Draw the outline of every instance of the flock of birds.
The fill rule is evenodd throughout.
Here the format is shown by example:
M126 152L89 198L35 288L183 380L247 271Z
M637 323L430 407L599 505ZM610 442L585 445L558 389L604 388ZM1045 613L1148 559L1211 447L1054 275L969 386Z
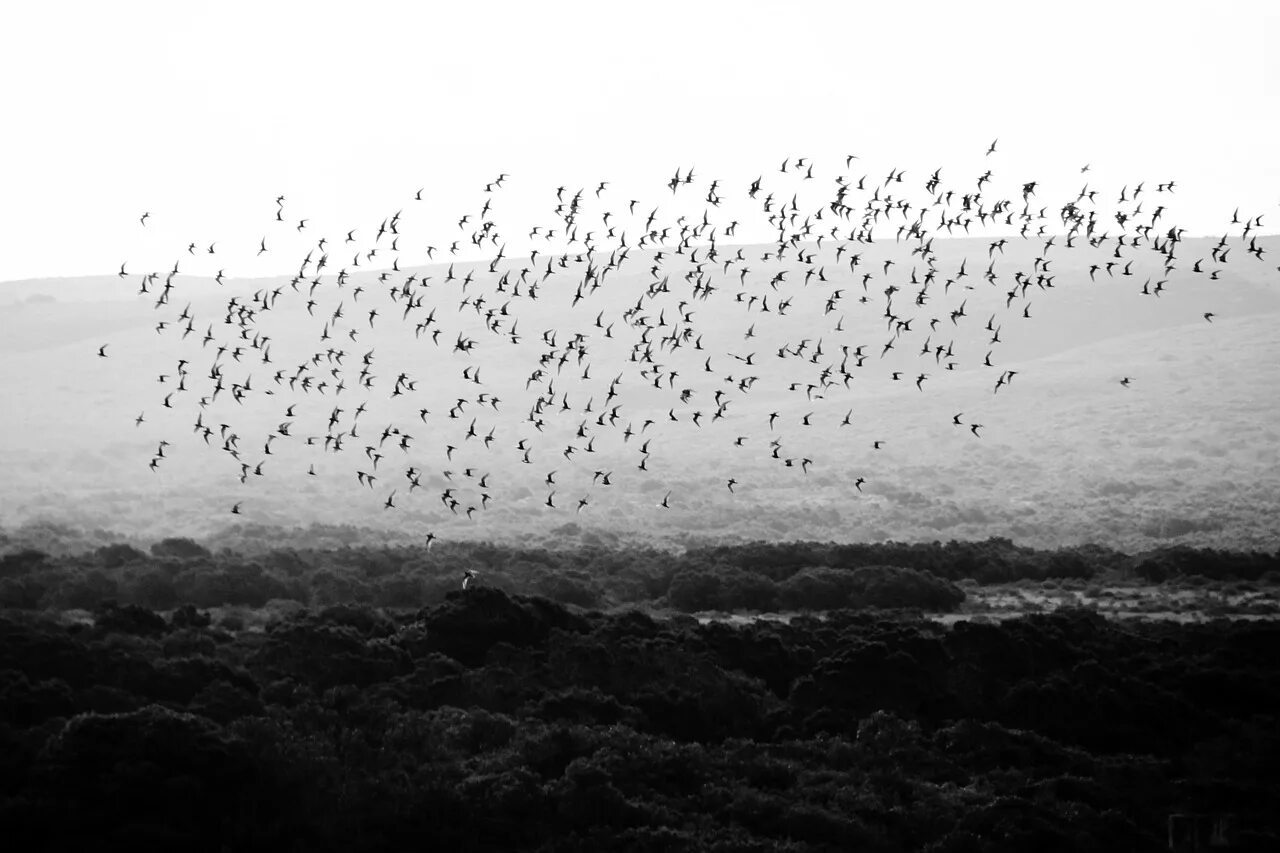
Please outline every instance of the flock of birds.
M450 235L429 246L402 230L408 219L400 209L375 225L309 241L293 275L245 294L217 296L228 280L224 269L202 280L181 272L190 261L223 261L218 242L189 242L170 270L118 274L135 280L155 311L155 332L174 349L156 406L184 417L193 442L225 457L246 489L259 477L335 474L391 511L428 494L442 512L473 519L497 505L503 483L533 482L546 509L588 510L597 491L612 488L630 471L643 472L665 446L714 433L730 453L746 453L801 478L821 465L822 448L794 438L819 423L838 430L856 425L854 391L872 375L922 394L957 368L989 370L992 394L1012 385L1020 371L999 366L1005 324L1032 319L1033 298L1055 288L1058 259L1089 252L1088 279L1129 285L1156 299L1177 267L1216 281L1232 257L1263 259L1262 216L1232 216L1231 227L1207 256L1183 261L1178 254L1185 232L1163 218L1177 182L1139 183L1105 195L1086 183L1075 198L1050 206L1039 201L1037 180L996 198L991 168L958 185L944 181L941 169L917 178L895 168L875 179L850 154L842 170L826 175L808 157L790 158L744 186L732 187L681 168L670 177L658 206L614 194L608 182L555 192L549 220L517 234L531 251L510 254L496 215L509 175L496 175ZM740 226L720 211L730 194L761 216L776 239L761 248L730 246ZM286 238L305 241L312 228L279 198L255 255L265 255ZM968 236L973 228L986 235L958 264L941 260L934 239ZM1030 267L1003 264L1005 248L1016 240L1035 248ZM984 426L959 413L947 425L980 440ZM996 310L973 311L976 291L999 294ZM147 464L158 471L175 443L163 438ZM729 494L751 477L736 469L721 485ZM252 409L273 425L263 434L243 415ZM200 316L192 304L217 298L215 316ZM248 490L229 512L249 513L254 497ZM669 510L680 497L668 489L655 507ZM879 451L893 437L876 436L866 449ZM848 488L859 493L867 479L853 474ZM1153 270L1140 286L1133 266ZM799 199L817 192L820 202L802 205ZM421 189L407 203L425 203Z

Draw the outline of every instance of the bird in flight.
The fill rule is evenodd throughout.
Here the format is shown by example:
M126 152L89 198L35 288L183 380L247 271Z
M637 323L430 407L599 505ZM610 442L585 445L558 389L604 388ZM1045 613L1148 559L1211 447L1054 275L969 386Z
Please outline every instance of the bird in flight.
M484 186L485 195L447 219L454 236L434 241L456 256L435 267L434 252L394 210L372 223L344 222L333 243L309 238L292 276L199 293L201 270L129 274L121 263L118 278L135 278L155 317L153 341L172 342L180 365L157 364L153 373L166 377L152 426L187 409L196 414L196 441L228 456L243 480L264 474L245 449L280 458L294 450L319 455L361 489L408 482L403 498L392 488L382 507L408 510L434 488L457 523L483 520L505 490L536 488L536 474L521 482L544 455L564 455L559 482L546 474L545 507L565 513L590 507L586 488L624 486L624 469L658 477L664 450L693 436L734 450L734 476L720 480L733 495L742 475L754 482L744 501L768 494L775 480L822 472L824 444L858 431L852 395L870 373L927 399L956 372L993 367L1003 402L1016 372L997 367L1012 320L1033 321L1030 295L1049 289L1075 240L1104 254L1080 256L1057 280L1143 275L1144 251L1171 276L1182 237L1161 208L1141 212L1140 187L1124 190L1108 234L1089 185L1066 207L1033 208L1049 184L1013 183L1005 199L991 171L955 194L935 168L918 204L903 170L894 166L886 180L836 174L831 197L814 207L797 192L822 166L791 157L736 192L683 169L653 185L660 204L651 209L629 193L610 211L608 180L560 186L548 220L514 230L497 221L504 175ZM966 236L970 227L994 229L970 255L989 254L983 281L994 294L984 335L965 307L979 298L967 260L934 250L933 236ZM755 247L722 245L738 224L716 210L731 194L754 202L778 239ZM1227 237L1189 269L1207 276L1228 275L1229 238L1249 242L1262 220L1237 214ZM1010 269L1018 231L1038 256L1028 269ZM580 482L582 498L555 505L556 489ZM670 510L671 482L642 488ZM507 231L527 236L528 246L507 255ZM291 214L298 241L319 229ZM768 421L766 441L747 440L759 419ZM398 351L400 332L419 348L411 358ZM235 262L227 239L217 258L229 271ZM315 477L319 462L282 469ZM951 424L981 433L957 411ZM272 257L286 251L286 240L273 238ZM197 241L175 244L198 259ZM910 441L895 439L896 454L911 451ZM855 435L846 445L854 454L866 439ZM744 338L761 344L756 352L739 349ZM1256 239L1244 258L1263 257ZM883 367L863 364L879 350ZM865 309L866 330L853 321Z

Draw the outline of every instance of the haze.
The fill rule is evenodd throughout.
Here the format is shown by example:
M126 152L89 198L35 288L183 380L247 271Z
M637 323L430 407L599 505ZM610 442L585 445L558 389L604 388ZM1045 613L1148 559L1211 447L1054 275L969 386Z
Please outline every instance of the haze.
M644 541L677 538L919 539L1005 535L1040 546L1097 540L1129 548L1185 538L1230 547L1274 547L1280 496L1275 419L1280 391L1276 219L1280 212L1280 95L1276 16L1261 4L1078 7L1050 17L1000 5L895 10L814 4L756 10L737 4L598 6L379 7L356 18L335 4L210 7L51 5L23 8L0 46L0 71L28 82L0 93L10 124L2 184L0 437L6 458L0 524L64 521L140 536L212 534L229 524L353 523L466 538L537 538L570 523ZM795 254L776 259L778 226L747 189L756 179L803 220L857 183L856 211L878 187L925 210L931 173L960 198L990 169L987 197L1017 204L1003 215L944 230L935 211L921 241L902 236L914 213L877 223L875 244L827 238L788 222ZM223 315L278 288L283 300L252 328L271 339L273 364L228 362L227 384L252 376L253 394L198 407L208 389L167 400L183 357L203 385L219 345L237 346ZM272 383L272 375L336 346L318 339L341 305L350 381L364 352L377 349L379 386L337 400ZM558 382L574 410L532 430L539 358L580 333L591 340L592 363ZM335 404L349 412L368 398L369 414L352 453L317 455L286 435L262 455L263 440L298 402L298 434L320 438ZM655 328L682 323L706 345L663 354L660 388L630 363L638 316ZM1157 244L1166 228L1181 227L1176 263L1114 243L1140 184ZM563 456L623 372L621 421L599 429L600 455L585 463ZM269 475L242 482L240 464L191 429L196 418L239 434ZM1085 197L1111 241L1067 250L1062 206ZM390 424L416 437L366 488L361 450ZM870 360L855 383L822 389L814 341L833 365L842 347L866 346ZM574 301L573 285L621 246L602 213L630 236L631 256L604 287ZM541 299L512 298L497 280L573 255ZM312 312L292 278L322 236L334 255ZM461 297L513 303L496 336ZM386 288L410 275L432 281L405 315ZM660 229L698 228L687 240L635 245L651 209ZM506 406L451 419L454 400L483 390ZM575 246L554 209L578 192L585 212ZM691 295L687 286L713 246L715 294ZM883 358L887 284L903 288L888 330L901 345ZM1053 277L1007 299L1017 270L1035 279L1051 255ZM927 301L910 305L927 265L939 271ZM751 351L756 387L745 389L734 357ZM470 295L444 284L450 267L478 281ZM401 371L421 386L402 400L389 397ZM155 304L158 287L177 263L171 302ZM400 216L395 252L374 234ZM459 335L480 340L475 357L450 351ZM1003 332L990 366L988 314ZM332 275L376 247L341 286ZM949 342L957 352L950 370L931 346ZM441 337L415 327L435 307ZM713 426L717 389L735 398ZM502 239L467 239L488 219ZM772 299L767 315L734 292ZM461 507L440 500L456 476ZM149 467L158 441L171 442L161 465ZM1231 235L1231 261L1216 258L1223 235ZM423 484L410 492L405 466L418 469ZM651 463L636 453L645 438L655 445ZM670 396L693 390L687 412ZM183 340L184 309L198 318ZM522 465L523 443L541 451ZM775 461L768 441L788 442Z
M0 280L113 272L126 258L148 268L167 261L170 247L195 240L256 249L260 219L282 193L311 218L315 233L344 233L424 186L437 226L454 222L484 183L500 172L511 173L513 216L535 222L550 189L607 180L629 198L661 186L677 166L739 184L791 156L832 164L851 154L919 176L939 167L976 169L990 140L1000 138L1004 176L1076 191L1084 164L1096 183L1175 179L1191 234L1214 234L1236 206L1261 212L1280 204L1280 67L1275 54L1280 32L1271 3L1083 3L1045 13L1016 3L830 4L652 3L602 6L588 3L369 4L356 13L339 3L109 4L53 2L12 8L0 44L0 70L12 83L0 92L7 130L0 170L0 228L5 236ZM243 262L239 275L287 274L278 258ZM132 228L144 210L153 213L144 245Z

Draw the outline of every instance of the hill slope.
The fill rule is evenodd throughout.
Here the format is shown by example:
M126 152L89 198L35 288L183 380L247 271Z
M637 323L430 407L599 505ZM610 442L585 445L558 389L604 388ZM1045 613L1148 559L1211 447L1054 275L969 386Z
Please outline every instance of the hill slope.
M230 523L358 522L410 532L477 538L535 537L568 521L640 537L938 538L1009 535L1039 546L1094 540L1129 548L1180 535L1232 547L1275 546L1280 480L1274 419L1280 394L1280 289L1266 264L1233 264L1216 280L1139 257L1130 277L1088 273L1106 251L1086 249L1056 260L1053 279L1008 291L1010 273L1035 268L1039 247L1018 241L997 257L985 241L938 240L932 265L945 281L914 302L911 281L926 271L895 243L866 244L856 270L827 243L806 263L775 258L714 276L710 294L693 286L697 257L664 258L665 289L655 289L654 253L638 253L590 289L579 285L601 256L571 257L534 298L475 263L397 271L394 281L412 278L419 304L402 319L384 270L291 287L290 281L176 278L172 300L155 306L134 276L4 283L0 378L7 400L0 421L7 477L0 491L4 524L50 517L146 535L208 533ZM272 299L249 332L237 336L228 307ZM766 258L772 247L720 247L721 257ZM1187 240L1180 253L1190 259L1210 255L1214 241ZM979 265L987 254L1002 278L981 280ZM1143 280L1164 279L1164 295L1142 294ZM223 446L228 434L238 436L239 462ZM212 395L214 364L222 371L224 392ZM251 384L238 403L226 387ZM325 446L342 433L343 453ZM876 293L887 283L908 295ZM432 325L414 330L430 310Z

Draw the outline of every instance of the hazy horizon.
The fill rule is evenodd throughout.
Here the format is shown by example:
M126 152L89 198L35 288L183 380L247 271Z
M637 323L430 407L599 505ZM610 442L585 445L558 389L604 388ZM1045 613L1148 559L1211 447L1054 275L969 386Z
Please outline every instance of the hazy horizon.
M1213 16L1190 4L1094 5L1047 13L1001 3L909 9L812 3L766 11L724 4L624 8L625 18L586 4L442 8L389 4L355 17L332 3L180 9L154 3L23 7L0 66L30 82L0 95L16 129L0 171L6 251L0 259L0 448L8 475L0 493L0 525L59 518L136 535L209 532L231 524L350 520L423 534L535 538L571 520L651 541L694 533L711 537L938 538L1006 535L1043 546L1092 540L1135 547L1169 541L1275 547L1280 488L1277 444L1280 184L1279 18L1262 3L1238 3Z
M940 168L952 179L982 173L990 141L999 140L997 181L1038 181L1056 194L1135 181L1178 181L1190 234L1211 233L1235 209L1279 213L1280 83L1280 16L1264 2L1229 3L1211 15L1201 3L1078 4L1050 12L1013 3L894 5L805 2L783 10L722 3L631 5L610 12L579 2L544 5L379 4L355 17L337 3L223 3L215 10L136 1L103 6L82 2L42 3L16 8L0 60L7 77L26 81L0 94L11 129L0 173L0 227L7 238L0 280L109 271L138 253L136 222L146 211L155 248L194 240L255 249L280 194L319 235L374 222L421 187L432 209L424 230L441 230L464 211L476 191L499 173L509 173L521 220L535 221L556 186L593 186L603 180L630 199L660 189L674 170L692 168L735 189L786 159L811 158L817 185L854 154L876 175L899 168L915 179ZM240 273L282 272L269 254Z

